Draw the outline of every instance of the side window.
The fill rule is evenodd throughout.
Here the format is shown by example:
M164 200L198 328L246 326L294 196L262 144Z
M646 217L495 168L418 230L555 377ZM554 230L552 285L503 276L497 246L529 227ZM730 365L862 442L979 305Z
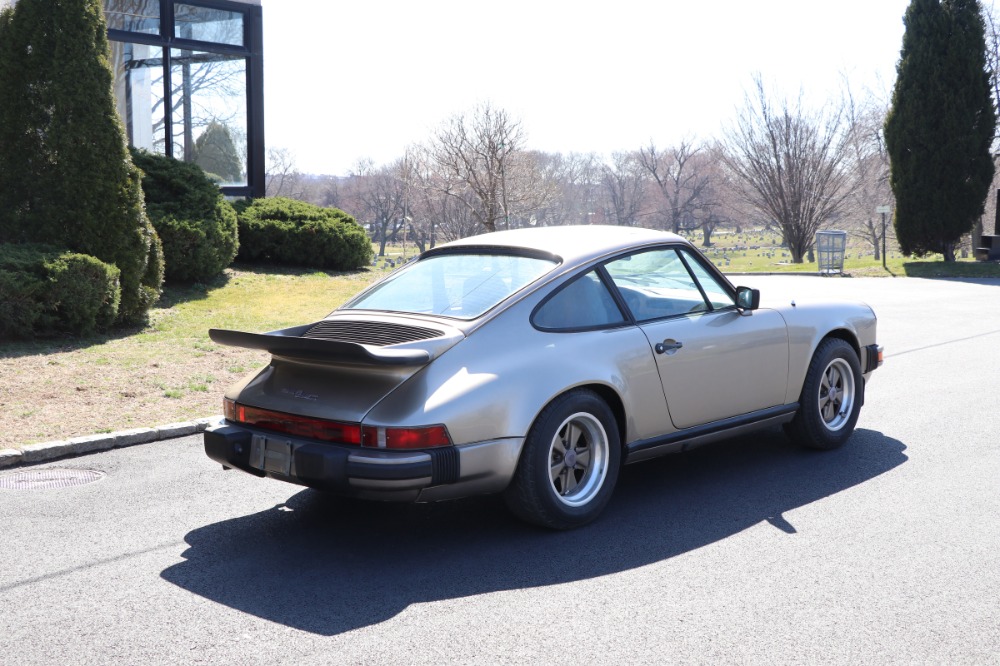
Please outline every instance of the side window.
M685 263L674 248L647 251L631 255L609 262L605 266L637 321L641 322L666 317L708 311L709 307Z
M686 263L704 291L713 309L721 309L735 306L735 302L729 291L693 255L686 250L682 250Z
M573 280L545 302L535 313L532 323L539 328L550 330L561 330L593 328L623 323L625 319L608 290L595 272L592 271Z

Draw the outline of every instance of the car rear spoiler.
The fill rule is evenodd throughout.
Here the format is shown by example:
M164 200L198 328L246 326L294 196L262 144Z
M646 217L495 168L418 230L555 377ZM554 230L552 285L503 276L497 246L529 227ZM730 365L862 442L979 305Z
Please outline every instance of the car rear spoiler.
M266 351L275 356L315 362L366 364L407 366L428 364L432 357L429 351L422 349L386 349L375 346L345 341L300 337L314 325L310 324L266 333L253 333L221 329L209 329L209 338L218 344Z

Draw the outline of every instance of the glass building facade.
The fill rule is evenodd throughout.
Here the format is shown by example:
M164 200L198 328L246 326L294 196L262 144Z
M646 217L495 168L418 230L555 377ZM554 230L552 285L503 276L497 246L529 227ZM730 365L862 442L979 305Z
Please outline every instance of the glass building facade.
M219 183L224 195L264 197L265 181L261 0L104 0L115 80L115 95L131 146L197 163Z

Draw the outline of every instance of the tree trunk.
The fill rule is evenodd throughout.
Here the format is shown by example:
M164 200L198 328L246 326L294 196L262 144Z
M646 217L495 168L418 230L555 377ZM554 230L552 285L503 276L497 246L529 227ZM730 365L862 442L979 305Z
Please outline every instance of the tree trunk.
M410 235L421 254L426 251L426 240L423 234L417 231L412 224L409 224Z
M379 236L380 244L379 255L377 256L384 257L385 255L385 250L387 242L387 237L386 233L387 229L387 222L382 222L380 226L380 231Z
M971 247L973 258L976 258L976 248L982 246L982 237L984 233L984 229L983 218L979 218L975 223L971 235Z
M703 226L702 229L703 233L703 237L702 246L707 248L712 247L711 236L714 230L707 226Z
M1000 189L996 190L997 197L997 201L995 213L994 224L994 235L1000 235Z
M955 258L954 243L944 243L942 251L943 256L945 262L954 262Z

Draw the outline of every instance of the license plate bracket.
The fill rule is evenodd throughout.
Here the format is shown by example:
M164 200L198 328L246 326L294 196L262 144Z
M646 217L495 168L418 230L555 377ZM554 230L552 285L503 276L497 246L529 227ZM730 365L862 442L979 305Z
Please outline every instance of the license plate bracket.
M292 467L294 447L290 440L273 438L264 435L254 434L251 441L250 465L255 468L266 472L279 474L285 476L290 476Z

